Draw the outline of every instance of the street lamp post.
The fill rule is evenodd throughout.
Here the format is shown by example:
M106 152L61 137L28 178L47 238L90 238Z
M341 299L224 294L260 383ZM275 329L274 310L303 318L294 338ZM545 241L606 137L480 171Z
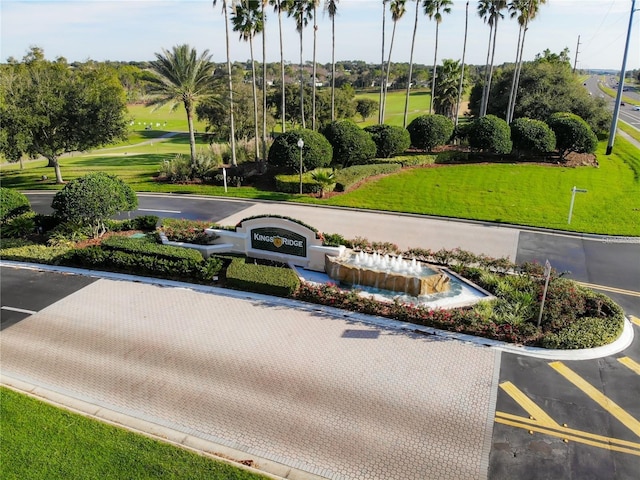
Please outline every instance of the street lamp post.
M620 107L626 72L626 64L633 22L633 18L635 10L635 0L632 0L631 10L630 15L626 41L617 93L614 106L614 111L610 129L609 138L606 150L606 155L610 155L612 152L616 133Z
M303 182L302 178L303 170L303 152L304 142L302 138L299 138L297 145L298 146L300 150L299 165L299 180L300 178L299 193L302 194L303 192Z

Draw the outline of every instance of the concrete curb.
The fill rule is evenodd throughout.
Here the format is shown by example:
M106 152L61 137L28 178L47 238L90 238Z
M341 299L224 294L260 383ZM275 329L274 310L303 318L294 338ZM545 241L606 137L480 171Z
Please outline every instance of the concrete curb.
M174 288L182 288L200 292L291 307L302 310L321 312L331 316L350 320L387 329L404 331L432 336L442 340L455 340L478 346L494 348L506 353L552 360L583 360L601 358L618 353L630 346L634 338L634 329L630 321L625 318L623 331L619 338L610 344L590 349L560 350L552 350L536 347L521 346L496 340L443 330L344 310L336 308L249 292L239 291L216 287L119 273L88 270L76 268L0 260L0 266L9 266L73 274L115 280L135 282Z
M124 428L138 434L180 447L239 468L277 480L283 479L298 480L318 480L324 478L317 475L244 452L170 428L112 410L38 386L10 377L5 374L0 374L0 384L18 392L43 401L56 407L63 408L86 417L100 421L118 427ZM243 462L251 462L251 467Z

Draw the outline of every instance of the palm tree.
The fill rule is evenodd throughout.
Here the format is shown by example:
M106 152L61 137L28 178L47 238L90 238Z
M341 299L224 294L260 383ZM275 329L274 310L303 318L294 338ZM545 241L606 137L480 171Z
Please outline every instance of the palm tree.
M410 54L409 71L407 80L407 84L405 104L403 124L403 128L407 128L408 114L408 109L410 94L410 90L412 81L413 65L413 55L414 51L415 39L417 30L419 11L419 7L420 3L419 0L415 0L416 4L415 16L413 33Z
M315 5L314 0L287 0L287 12L289 17L294 17L296 24L296 28L299 34L300 48L300 99L301 119L302 129L306 128L304 109L304 87L303 64L303 29L307 26L313 11L312 5L308 2L314 2L313 5Z
M335 178L335 174L331 171L324 169L319 169L311 172L312 179L315 181L319 188L319 197L323 198L326 190L332 187L336 183Z
M406 0L390 0L390 10L392 15L393 25L392 33L387 64L384 86L381 119L384 124L384 119L386 103L387 87L389 80L391 56L396 31L397 21L405 14L406 10L405 6Z
M317 66L316 61L317 39L317 32L318 28L317 21L317 7L319 3L319 0L310 0L312 5L313 23L314 21L313 30L313 56L312 79L312 130L316 131L316 82Z
M222 0L222 7L225 23L226 45L227 73L228 83L229 105L230 127L230 138L231 158L233 167L237 165L236 150L235 128L234 115L233 88L231 63L230 56L230 52L229 29L227 4L226 0ZM213 0L213 7L216 7L217 0Z
M437 54L438 50L438 41L439 25L442 21L442 13L450 13L451 11L452 0L423 0L424 13L432 20L436 21L435 43L433 71L432 75L431 98L429 113L431 114L433 110L434 99L434 95L436 83Z
M162 48L162 53L155 53L156 59L150 63L151 70L155 75L153 86L153 91L157 96L149 103L158 107L168 104L173 112L181 102L183 104L187 115L191 162L195 165L196 155L195 138L193 122L193 116L197 102L214 95L214 83L213 79L214 65L211 61L212 56L207 49L198 56L196 50L186 44L173 47L170 52Z
M253 38L256 33L262 32L263 26L262 24L258 0L244 0L233 5L231 20L233 26L233 30L240 33L240 40L248 41L250 47L250 51L252 75L252 84L254 115L254 125L255 157L257 161L260 157L259 144L258 113L258 107L256 85L256 75L253 46Z
M463 45L463 51L461 65L461 72L458 92L458 96L455 109L455 117L454 124L457 128L459 117L459 112L460 108L461 98L463 91L464 74L465 66L466 46L467 42L468 24L469 4L469 0L467 0L465 10L465 29Z
M507 3L506 0L480 0L478 6L478 14L490 27L490 33L485 76L485 81L483 87L483 93L480 111L480 116L485 116L487 108L493 71L498 23L499 18L505 18L501 11L506 8ZM490 37L493 32L493 39ZM492 57L489 63L489 56ZM488 54L491 50L491 55Z
M337 5L339 2L339 0L326 0L325 5L325 9L329 14L331 20L332 26L332 70L331 99L331 121L335 121L335 18L337 11Z
M382 36L381 59L381 69L380 84L379 107L379 116L378 123L381 124L383 123L383 104L384 92L385 70L384 62L385 58L385 34L386 12L386 3L390 0L382 0L383 11L382 22Z
M509 8L511 12L511 17L518 15L517 19L520 27L519 39L518 44L519 49L516 58L516 63L512 83L507 109L506 119L508 123L512 122L514 113L520 74L523 61L523 52L525 40L529 22L534 19L537 15L540 5L546 4L546 0L515 0L510 3ZM520 39L520 33L522 38Z
M267 0L260 0L261 6L262 41L262 156L262 160L266 162L267 152L267 78L266 71L267 67L266 56L266 34L265 30L266 26L266 16L265 9L267 4Z
M281 81L281 118L282 132L285 133L286 131L285 98L285 72L283 47L282 24L282 12L285 11L287 6L284 0L269 0L269 3L274 7L274 11L278 14L279 38L280 48L280 59Z
M453 119L455 115L455 110L459 89L459 81L461 77L461 66L458 60L444 59L438 75L439 80L434 93L434 113L446 116Z

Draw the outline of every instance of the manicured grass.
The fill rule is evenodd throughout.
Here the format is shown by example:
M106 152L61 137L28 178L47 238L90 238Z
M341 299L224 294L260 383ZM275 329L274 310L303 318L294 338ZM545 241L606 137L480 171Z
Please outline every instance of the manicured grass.
M582 232L625 235L640 235L640 159L637 149L618 136L614 155L603 156L604 143L600 144L599 156L600 168L584 167L572 168L536 165L497 164L463 165L407 170L364 185L357 190L323 201L329 205L377 209L526 225ZM577 194L571 224L567 224L572 186L589 190L586 194Z
M639 142L640 142L640 130L637 129L628 124L623 121L619 121L617 127L620 131L621 130L632 137L634 139Z
M385 111L385 123L391 125L402 126L403 125L406 90L395 90L387 92L387 97ZM408 114L408 123L418 116L428 113L430 101L430 93L426 90L415 90L411 91L410 96ZM353 119L362 127L377 124L378 114L378 110L373 115L363 122L361 116L357 115ZM369 92L365 93L357 93L356 100L360 98L368 98L379 102L379 92Z
M167 444L57 408L28 396L20 394L6 388L0 388L0 409L2 421L2 478L13 479L81 480L86 479L168 479L201 478L227 480L262 479L266 478L174 446Z

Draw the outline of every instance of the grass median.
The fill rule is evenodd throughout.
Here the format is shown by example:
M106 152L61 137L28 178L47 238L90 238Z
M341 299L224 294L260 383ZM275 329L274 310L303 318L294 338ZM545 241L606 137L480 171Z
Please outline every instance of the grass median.
M182 478L201 478L225 480L256 480L268 478L183 449L61 409L6 388L0 388L0 409L2 421L2 479L30 479L67 480L98 479L107 480L157 478L173 479Z

